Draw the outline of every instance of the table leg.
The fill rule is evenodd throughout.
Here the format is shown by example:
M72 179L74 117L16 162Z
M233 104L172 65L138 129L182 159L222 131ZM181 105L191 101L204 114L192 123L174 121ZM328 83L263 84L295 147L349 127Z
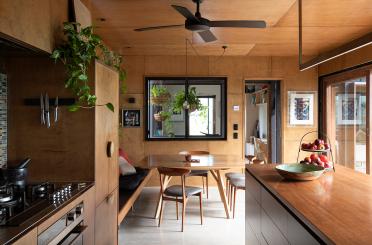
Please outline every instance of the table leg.
M154 220L155 219L159 218L161 208L162 194L160 189L159 194L158 201L155 214L154 216ZM163 181L163 183L161 183L163 187L163 189L164 191L167 187L171 179L171 176L164 176Z
M212 174L217 183L218 188L222 203L223 203L226 215L227 218L230 219L230 211L228 206L227 199L224 189L224 185L220 170L210 170L210 171Z

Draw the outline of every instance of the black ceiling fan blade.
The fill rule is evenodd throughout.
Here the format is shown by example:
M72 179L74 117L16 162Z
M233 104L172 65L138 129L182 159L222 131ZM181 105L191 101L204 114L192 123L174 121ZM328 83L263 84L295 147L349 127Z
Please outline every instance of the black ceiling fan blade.
M266 28L266 23L265 21L257 20L230 20L226 21L210 21L208 25L211 27L228 27L247 28Z
M153 30L162 29L171 28L180 27L184 27L184 24L180 24L176 25L172 25L158 26L148 27L135 29L133 30L139 32Z
M217 39L214 35L210 30L206 30L206 31L197 32L200 36L205 42L212 42L217 40Z
M171 6L187 19L198 20L187 8L181 6L175 5L171 5Z

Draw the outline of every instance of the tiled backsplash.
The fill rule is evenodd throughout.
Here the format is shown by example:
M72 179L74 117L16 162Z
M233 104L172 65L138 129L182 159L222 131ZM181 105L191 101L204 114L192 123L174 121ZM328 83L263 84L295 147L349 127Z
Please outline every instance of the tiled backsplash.
M0 74L0 167L3 167L7 162L7 89L8 91L7 76L4 74Z

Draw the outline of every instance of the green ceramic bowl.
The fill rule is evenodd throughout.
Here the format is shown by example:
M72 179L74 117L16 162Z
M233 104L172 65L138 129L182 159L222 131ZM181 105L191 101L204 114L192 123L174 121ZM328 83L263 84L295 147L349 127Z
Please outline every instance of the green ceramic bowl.
M310 164L282 164L275 167L277 171L283 178L293 180L297 180L304 181L313 180L318 178L322 175L325 170L323 167Z

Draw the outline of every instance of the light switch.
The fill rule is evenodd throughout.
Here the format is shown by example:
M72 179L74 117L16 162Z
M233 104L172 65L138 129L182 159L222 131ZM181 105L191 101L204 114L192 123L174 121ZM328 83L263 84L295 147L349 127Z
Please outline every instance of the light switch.
M233 124L233 130L238 130L238 124Z
M239 133L235 132L233 134L233 139L238 139L238 134Z
M239 111L240 110L240 106L238 105L233 105L233 111Z

